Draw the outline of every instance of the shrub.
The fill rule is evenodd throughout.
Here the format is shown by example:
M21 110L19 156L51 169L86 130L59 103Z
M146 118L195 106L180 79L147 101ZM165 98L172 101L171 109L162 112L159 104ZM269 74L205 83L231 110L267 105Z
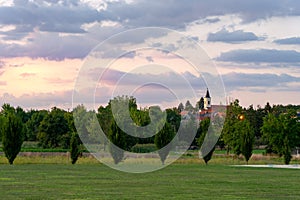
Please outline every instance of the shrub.
M131 149L131 152L138 153L150 153L156 151L156 147L155 144L138 144L134 145Z

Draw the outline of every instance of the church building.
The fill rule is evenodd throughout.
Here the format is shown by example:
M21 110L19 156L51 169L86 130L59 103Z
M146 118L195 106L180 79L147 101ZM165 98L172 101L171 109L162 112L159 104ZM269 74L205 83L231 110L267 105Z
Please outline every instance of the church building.
M202 119L213 117L218 115L219 116L225 116L226 114L226 107L228 106L220 105L212 105L212 99L210 95L209 91L207 88L206 94L204 98L204 104L203 109L200 109L198 114L199 118L199 120L204 120Z
M208 88L205 96L204 99L204 108L205 110L209 110L211 107L211 98L209 92Z
M199 103L201 105L196 105L196 108L191 109L193 110L185 109L180 112L181 117L182 115L183 120L188 120L192 118L200 120L200 121L206 118L209 118L217 116L224 117L226 116L226 110L227 106L221 105L212 105L212 99L209 91L207 87L206 95L203 97L201 99Z

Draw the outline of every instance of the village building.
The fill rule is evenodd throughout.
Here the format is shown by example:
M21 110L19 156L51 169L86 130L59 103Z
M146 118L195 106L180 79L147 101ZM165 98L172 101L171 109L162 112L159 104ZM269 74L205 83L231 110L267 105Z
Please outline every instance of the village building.
M195 108L195 110L194 111L188 110L184 110L180 113L181 115L183 120L188 120L192 118L197 119L201 121L206 118L209 118L217 116L224 117L226 116L226 111L227 105L212 105L212 98L208 89L207 87L206 95L202 98L204 99L203 108Z

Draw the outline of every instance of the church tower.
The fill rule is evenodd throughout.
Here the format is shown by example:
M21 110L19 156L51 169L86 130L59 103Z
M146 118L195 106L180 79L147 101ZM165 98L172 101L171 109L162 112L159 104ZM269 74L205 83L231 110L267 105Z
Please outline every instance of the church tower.
M211 108L211 99L208 88L207 89L206 96L204 98L204 109L208 110L209 109Z

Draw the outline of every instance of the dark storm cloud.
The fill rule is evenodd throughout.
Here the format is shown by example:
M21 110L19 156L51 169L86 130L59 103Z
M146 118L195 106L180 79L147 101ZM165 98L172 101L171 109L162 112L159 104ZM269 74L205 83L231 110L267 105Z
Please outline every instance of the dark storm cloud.
M243 30L239 30L231 32L225 29L223 29L215 33L210 33L208 36L207 41L213 42L217 42L234 43L238 43L248 41L253 41L261 39L254 34L255 33L249 32L244 32Z
M288 45L300 45L300 37L290 37L292 38L288 38L280 39L273 41L274 43Z
M222 53L221 54L218 58L215 59L218 61L231 62L246 63L299 63L300 61L300 52L298 52L294 50L287 50L265 49L249 49L245 50L243 49L239 49L237 50L233 50L228 52Z

